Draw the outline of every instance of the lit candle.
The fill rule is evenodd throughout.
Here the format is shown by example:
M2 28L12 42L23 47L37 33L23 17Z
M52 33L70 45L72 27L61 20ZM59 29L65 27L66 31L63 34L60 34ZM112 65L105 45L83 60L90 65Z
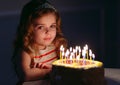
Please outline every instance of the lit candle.
M62 60L65 55L64 51L62 51Z
M74 62L73 61L73 53L70 53L70 63Z
M72 47L70 47L70 52L72 52Z
M74 54L73 58L75 59L76 50L74 48L73 50L73 54Z
M65 60L67 58L68 59L69 52L68 48L65 54Z
M83 48L82 53L83 58L85 58L85 53L86 53L84 49Z
M77 54L76 60L77 64L79 62L80 58L79 54L78 56Z
M77 45L75 49L76 55L77 58L78 47Z
M95 54L92 54L93 62L95 58Z
M73 53L70 53L70 60L72 60Z
M72 47L69 48L70 52L70 56L73 50Z
M82 52L83 60L83 65L85 65L85 58L86 52L83 48Z
M86 46L86 50L87 60L88 58L88 45L86 43L85 48Z
M81 47L79 46L78 50L79 48L79 55L81 58Z
M60 59L62 59L62 57L63 45L61 45L60 48Z
M82 53L83 55L81 56L86 55L87 50L86 52L86 47L85 45L82 51ZM84 53L85 53L85 54L84 55Z
M76 60L75 58L76 54L76 50L74 48L73 50L73 60L74 64Z
M64 51L62 51L62 60L65 54ZM64 60L61 61L65 62L64 61Z
M90 48L89 52L90 60L92 60L91 56L92 58L92 52Z

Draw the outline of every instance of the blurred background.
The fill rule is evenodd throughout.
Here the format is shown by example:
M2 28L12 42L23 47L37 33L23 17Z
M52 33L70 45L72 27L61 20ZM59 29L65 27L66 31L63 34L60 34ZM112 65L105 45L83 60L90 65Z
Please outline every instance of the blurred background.
M60 13L62 20L62 28L64 35L68 40L69 44L69 46L73 46L80 45L82 48L86 43L92 50L96 56L96 60L99 60L103 62L105 68L120 68L120 19L120 0L48 0L53 3L53 4ZM11 60L13 50L13 46L12 46L14 38L15 38L16 29L19 22L20 13L23 6L25 4L31 0L0 0L0 57L1 55L0 64L0 85L15 85L18 79L17 78L12 65Z

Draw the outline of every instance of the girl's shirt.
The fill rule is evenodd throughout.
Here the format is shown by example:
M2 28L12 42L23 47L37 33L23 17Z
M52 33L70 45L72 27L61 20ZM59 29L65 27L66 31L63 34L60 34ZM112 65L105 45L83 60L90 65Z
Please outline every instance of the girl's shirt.
M31 50L34 54L34 56L32 58L31 67L34 68L36 67L34 67L35 65L33 64L38 63L36 64L43 63L41 64L47 63L45 64L50 64L58 58L56 53L56 49L54 45L49 45L51 46L47 46L46 49L42 50L41 49L37 55L36 55L34 50L30 48ZM20 85L50 85L50 80L47 78L43 79L34 81L24 82Z
M30 49L33 51L34 55L32 58L31 67L34 67L36 65L33 65L37 63L38 65L39 63L44 64L44 63L48 64L52 64L52 62L56 60L58 57L56 53L56 49L54 45L50 45L46 47L46 49L38 51L40 52L36 54L35 54L34 50Z

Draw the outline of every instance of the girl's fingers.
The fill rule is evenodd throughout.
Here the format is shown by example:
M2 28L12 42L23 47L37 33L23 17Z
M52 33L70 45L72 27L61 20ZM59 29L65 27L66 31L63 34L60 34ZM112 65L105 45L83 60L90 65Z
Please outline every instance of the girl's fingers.
M35 63L33 67L35 68L37 65L37 63Z
M52 68L52 65L47 64L43 64L43 68L50 69Z
M32 63L31 67L34 68L38 67L37 66L37 63Z
M42 63L38 63L37 66L38 68L42 68L43 63L42 65Z
M52 67L52 65L43 63L37 63L33 66L35 67L36 66L38 68L47 69L51 69Z

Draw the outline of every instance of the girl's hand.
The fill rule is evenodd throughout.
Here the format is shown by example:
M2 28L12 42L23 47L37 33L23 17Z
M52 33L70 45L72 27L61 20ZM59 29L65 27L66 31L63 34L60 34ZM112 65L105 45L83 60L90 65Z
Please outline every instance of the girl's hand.
M44 69L52 69L52 65L43 63L38 63L36 67Z

